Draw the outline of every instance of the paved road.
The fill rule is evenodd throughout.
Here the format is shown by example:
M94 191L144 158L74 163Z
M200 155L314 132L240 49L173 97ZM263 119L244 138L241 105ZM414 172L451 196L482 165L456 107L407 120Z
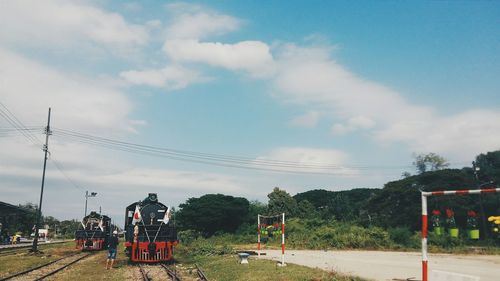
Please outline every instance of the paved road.
M421 281L421 253L411 252L358 251L331 251L291 250L286 252L285 262L320 268L331 271L341 272L350 275L358 276L369 279L382 280L404 279L414 277ZM429 276L440 276L443 281L442 276L451 273L455 274L455 278L450 280L478 280L475 278L456 278L459 274L474 277L480 277L480 281L496 281L500 280L500 256L482 255L465 255L431 254L429 257ZM266 255L260 257L270 259L279 261L281 258L281 251L277 250L265 250Z

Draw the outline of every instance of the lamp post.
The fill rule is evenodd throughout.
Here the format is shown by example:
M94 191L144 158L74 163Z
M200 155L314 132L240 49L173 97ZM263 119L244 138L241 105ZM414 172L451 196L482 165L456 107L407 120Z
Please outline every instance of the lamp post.
M86 199L85 202L85 216L83 217L86 217L87 213L87 202L89 197L96 197L97 193L95 192L91 192L89 196L89 192L87 191L86 190L85 199Z

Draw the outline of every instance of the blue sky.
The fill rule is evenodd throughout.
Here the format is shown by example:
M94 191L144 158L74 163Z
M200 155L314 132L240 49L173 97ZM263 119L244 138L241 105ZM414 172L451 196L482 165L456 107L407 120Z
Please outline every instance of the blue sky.
M0 30L0 101L27 126L44 126L48 106L53 108L54 134L51 138L45 213L62 218L77 218L82 215L84 190L95 190L100 194L91 200L91 208L102 206L115 220L121 220L124 206L144 197L149 192L157 192L166 204L177 205L190 197L216 192L265 201L273 186L280 186L293 194L315 188L337 190L361 187L382 187L385 182L398 179L404 171L411 171L412 153L438 153L450 161L452 167L467 166L478 153L500 149L500 100L499 3L492 1L449 2L445 1L398 2L392 1L233 1L199 2L47 1L43 2L7 1L1 3L0 24L7 27ZM38 144L30 143L23 135L12 131L0 136L3 146L0 179L3 200L13 204L38 201L42 154ZM115 151L86 144L58 133L58 128L117 140L180 150L249 158L244 170ZM291 173L255 170L269 168L264 161L284 161L293 166ZM310 165L335 166L332 170L310 169ZM4 119L0 118L0 128L13 127ZM50 161L61 163L60 171ZM42 139L40 131L32 131ZM58 207L61 198L67 199Z

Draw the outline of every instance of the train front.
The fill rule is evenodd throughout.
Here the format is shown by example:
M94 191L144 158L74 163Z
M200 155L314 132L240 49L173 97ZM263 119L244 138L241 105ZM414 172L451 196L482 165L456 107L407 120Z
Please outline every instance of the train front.
M170 208L159 202L155 193L150 193L146 199L132 204L126 208L125 225L125 240L126 253L132 262L150 263L171 261L173 259L172 252L172 248L178 243L177 234L173 220L171 219L172 213Z
M109 217L99 214L95 212L91 212L91 213L82 219L82 225L80 229L76 231L75 235L76 245L77 248L83 251L93 251L105 249L107 245L111 230L111 220Z

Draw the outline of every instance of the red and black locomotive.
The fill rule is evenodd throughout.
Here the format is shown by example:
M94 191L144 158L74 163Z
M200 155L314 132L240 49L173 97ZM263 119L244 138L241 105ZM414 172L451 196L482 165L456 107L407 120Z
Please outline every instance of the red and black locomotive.
M141 262L150 263L171 261L173 258L172 253L172 249L178 242L176 229L173 220L171 220L171 209L158 201L157 195L151 192L145 200L131 204L126 208L125 225L125 241L126 253L132 262Z
M75 232L76 247L81 250L86 251L101 250L107 248L108 240L111 234L112 229L111 224L111 220L108 216L102 215L96 212L92 212L88 215L82 219L82 227Z

